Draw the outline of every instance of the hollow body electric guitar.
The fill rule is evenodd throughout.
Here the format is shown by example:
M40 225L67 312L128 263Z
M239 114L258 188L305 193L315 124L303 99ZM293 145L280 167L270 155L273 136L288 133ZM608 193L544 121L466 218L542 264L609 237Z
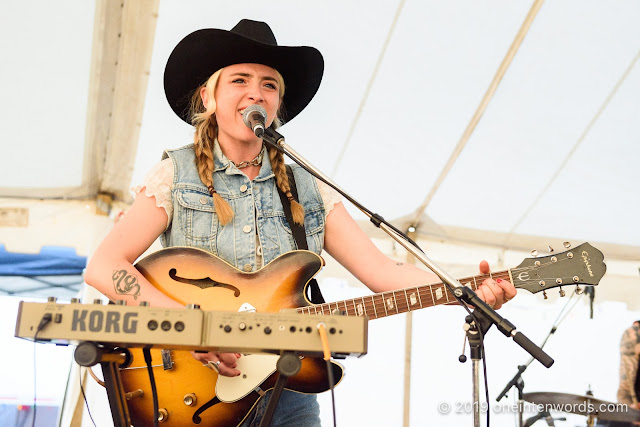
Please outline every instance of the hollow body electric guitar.
M299 313L332 315L337 312L351 316L367 316L374 319L457 301L442 283L414 287L325 304L313 305L306 299L306 288L310 280L323 266L323 258L309 251L296 251L285 253L257 272L247 273L239 270L204 250L186 247L173 247L158 251L139 261L135 266L154 286L173 299L185 305L191 303L199 304L203 310L277 312L283 309L296 309ZM238 360L238 369L243 373L237 377L218 376L214 370L205 367L187 351L152 350L152 362L157 390L161 419L166 426L202 425L207 426L232 426L241 424L267 390L275 386L277 355L266 354L244 355ZM575 285L597 285L606 270L602 253L586 242L576 248L550 256L525 259L518 267L503 271L461 279L460 283L475 290L488 277L510 280L516 288L534 293L556 287ZM127 400L133 426L153 425L154 414L151 387L141 350L132 348L133 362L129 367L121 369L120 374L125 392L143 391L142 395ZM322 358L304 357L300 372L288 380L286 388L303 393L318 393L328 390L329 384L325 362ZM332 363L334 378L342 379L343 370L339 364Z

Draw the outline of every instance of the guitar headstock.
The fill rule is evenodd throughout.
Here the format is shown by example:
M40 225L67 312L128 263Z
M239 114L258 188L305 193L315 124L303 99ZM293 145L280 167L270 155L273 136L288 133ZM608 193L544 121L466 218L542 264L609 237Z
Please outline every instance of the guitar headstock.
M540 257L526 259L517 267L510 270L515 288L525 289L531 293L535 293L556 287L574 285L587 285L596 286L607 270L602 252L587 243L584 243L576 247L561 253Z

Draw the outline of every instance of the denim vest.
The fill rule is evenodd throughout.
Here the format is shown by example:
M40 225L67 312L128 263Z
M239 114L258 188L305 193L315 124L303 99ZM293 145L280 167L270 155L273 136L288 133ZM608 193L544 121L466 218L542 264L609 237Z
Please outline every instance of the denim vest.
M249 272L256 270L256 257L260 256L256 247L256 231L258 236L265 265L281 254L296 249L296 244L282 206L268 155L264 156L259 174L252 181L225 157L216 141L214 148L214 165L213 182L217 193L228 202L234 213L232 221L224 226L220 225L213 203L213 199L199 177L195 163L195 154L192 144L177 149L164 151L163 159L169 157L173 160L174 172L172 190L173 217L171 223L161 237L162 246L191 246L206 250L241 270ZM292 165L300 202L305 210L305 230L309 250L320 254L323 248L325 225L325 209L315 179L298 165Z

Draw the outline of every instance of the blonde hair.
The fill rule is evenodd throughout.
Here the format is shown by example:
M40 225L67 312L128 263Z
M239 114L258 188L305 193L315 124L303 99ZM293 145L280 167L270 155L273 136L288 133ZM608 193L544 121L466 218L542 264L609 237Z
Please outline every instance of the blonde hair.
M233 219L234 213L229 205L216 191L213 184L213 177L214 163L213 152L214 142L218 134L218 126L215 115L216 106L215 91L220 75L224 67L211 75L205 84L198 87L193 94L190 103L190 113L191 121L195 129L194 136L194 148L196 159L196 165L200 179L207 188L213 199L215 210L222 225L226 225ZM290 204L294 223L304 225L304 209L302 205L293 199L282 153L269 145L268 152L278 188L285 194ZM280 73L276 71L280 89L280 102L284 95L284 82ZM274 120L272 125L274 129L281 125L279 108L278 115ZM203 87L206 95L207 104L205 107L201 94ZM282 109L282 101L279 105Z

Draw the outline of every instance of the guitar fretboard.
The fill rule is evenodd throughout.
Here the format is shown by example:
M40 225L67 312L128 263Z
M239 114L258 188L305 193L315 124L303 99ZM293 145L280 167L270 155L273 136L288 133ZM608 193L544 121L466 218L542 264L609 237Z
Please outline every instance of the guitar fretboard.
M303 314L361 316L366 315L371 319L375 319L438 305L456 303L456 299L443 283L430 284L360 297L352 299L297 308L297 312ZM468 286L475 291L486 278L509 280L509 269L499 272L465 278L457 280L464 286Z

